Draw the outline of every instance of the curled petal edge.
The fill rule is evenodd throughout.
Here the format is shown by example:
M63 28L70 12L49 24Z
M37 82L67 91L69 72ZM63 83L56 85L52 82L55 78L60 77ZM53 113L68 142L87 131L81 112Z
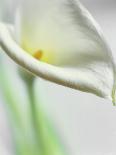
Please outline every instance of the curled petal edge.
M89 84L84 84L86 83L81 84L78 82L78 78L76 82L71 77L68 73L67 76L64 71L64 68L51 65L41 61L39 61L34 58L30 55L17 44L11 33L9 29L9 25L8 25L4 23L0 23L0 45L5 53L18 64L35 75L44 79L58 84L61 85L75 89L85 92L92 93L100 97L106 98L110 98L108 99L113 100L108 96L104 96L106 95L102 92L98 92L94 86L90 86ZM12 29L12 26L10 26L10 29Z

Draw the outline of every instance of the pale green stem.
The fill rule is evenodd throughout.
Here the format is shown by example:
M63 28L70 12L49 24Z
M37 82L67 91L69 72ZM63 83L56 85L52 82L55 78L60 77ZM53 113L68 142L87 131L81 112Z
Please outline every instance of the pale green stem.
M0 85L2 89L3 94L4 94L8 109L8 111L10 118L13 132L12 133L15 146L14 146L16 151L15 154L18 155L38 155L38 149L39 148L35 147L34 140L34 138L32 138L31 134L33 134L29 120L25 117L28 117L25 115L29 115L28 110L26 113L22 113L22 111L19 107L19 106L21 103L20 96L19 98L18 93L15 87L13 87L14 85L11 81L11 80L7 71L8 71L8 68L4 66L6 65L2 63L2 59L1 61L0 72Z
M27 117L25 120L25 113L22 113L21 108L20 109L18 105L20 105L21 101L16 90L7 73L7 69L1 62L0 73L0 83L6 99L12 122L12 126L13 130L14 140L16 151L15 155L62 155L66 154L60 143L57 136L54 132L52 127L50 123L46 117L41 107L40 103L39 103L35 100L34 89L33 84L34 86L34 80L30 78L28 80L28 76L24 78L26 86L29 99L29 103L27 103L27 106L29 106L29 110L28 108L26 112L26 117L29 116L29 121ZM31 137L29 136L32 135Z
M30 104L32 105L30 105L32 113L32 118L33 116L32 122L33 120L33 126L35 130L34 129L35 133L36 138L37 136L37 141L40 147L40 149L41 155L64 155L65 153L64 149L63 148L58 139L57 135L54 133L53 128L52 128L50 123L44 114L43 109L42 111L40 103L37 102L35 98L34 89L34 80L29 80L25 79L25 83L27 88L29 97L30 99ZM24 75L23 77L25 77Z
M31 120L30 120L32 123L31 122L32 126L34 135L35 143L36 147L39 148L39 151L35 153L38 155L43 154L41 152L41 148L39 140L37 128L38 128L37 125L37 121L36 110L34 98L33 86L34 84L34 78L31 79L25 79L25 83L27 90L28 95L30 103L30 108ZM34 153L33 155L35 155ZM28 74L29 76L29 73Z

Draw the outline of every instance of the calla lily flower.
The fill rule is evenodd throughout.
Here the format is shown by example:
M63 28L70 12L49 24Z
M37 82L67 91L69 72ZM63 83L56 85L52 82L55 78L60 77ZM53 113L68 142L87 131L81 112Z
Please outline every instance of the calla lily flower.
M106 42L102 34L101 30L99 26L88 11L83 6L78 0L29 0L23 0L17 10L16 21L13 27L13 31L11 30L12 28L7 25L3 23L0 24L0 42L1 46L6 53L17 63L29 71L36 75L45 79L56 83L62 85L76 89L82 91L92 93L98 96L109 99L114 101L115 95L115 67L111 51Z

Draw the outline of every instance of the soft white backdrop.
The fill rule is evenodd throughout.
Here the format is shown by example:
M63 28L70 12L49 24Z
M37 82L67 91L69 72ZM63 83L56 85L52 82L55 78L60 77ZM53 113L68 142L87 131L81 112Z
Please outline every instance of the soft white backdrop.
M113 107L111 102L100 98L93 95L84 93L61 86L48 82L41 80L41 86L40 84L40 80L37 80L36 85L40 88L43 93L43 99L44 107L48 110L51 117L57 127L60 134L69 151L70 155L116 155L116 107ZM116 4L116 0L81 0L86 7L87 7L94 17L99 23L101 26L105 36L109 44L112 49L115 60L116 60ZM0 98L0 141L5 144L8 149L11 147L10 141L10 137L7 123L6 122L6 117L4 111L4 106L3 101L1 96Z

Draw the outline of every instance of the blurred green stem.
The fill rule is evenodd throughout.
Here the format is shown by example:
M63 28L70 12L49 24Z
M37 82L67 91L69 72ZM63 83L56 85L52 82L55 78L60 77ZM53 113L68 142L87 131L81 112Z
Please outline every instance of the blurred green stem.
M33 77L29 79L25 78L24 81L26 86L29 99L30 104L30 108L31 120L29 121L33 122L30 124L32 124L33 134L34 132L34 137L37 148L39 148L39 151L38 150L37 154L40 155L40 151L41 153L40 149L39 145L40 147L40 144L38 135L38 131L37 128L38 130L37 121L36 110L35 103L34 90L33 86L34 88L34 84L35 78ZM25 73L29 75L30 76L34 76L28 73Z
M41 109L41 104L35 99L34 86L34 78L28 78L32 80L28 80L27 76L23 76L26 86L28 94L30 101L30 106L32 117L33 124L33 128L35 133L35 138L36 136L37 143L39 146L41 155L64 155L65 153L64 149L60 143L58 139L59 139L58 137L53 130L53 128L50 123L43 111L42 107ZM28 75L28 77L30 76L32 75Z
M7 104L8 114L10 116L10 120L11 124L13 140L15 151L15 155L39 155L38 147L36 147L33 136L32 137L33 132L31 128L29 112L27 106L24 111L21 106L22 105L25 103L21 104L22 100L21 100L17 90L19 89L13 85L15 85L15 84L11 77L12 77L11 74L12 74L9 69L4 62L1 56L0 59L0 63L1 61L0 68L0 88L1 88ZM26 107L28 104L27 102ZM23 101L25 102L24 99Z
M21 72L20 76L23 80L26 87L26 92L28 96L29 102L21 99L18 93L18 89L13 85L16 84L12 80L12 76L9 76L12 74L6 65L1 60L0 73L0 85L4 94L9 112L12 125L13 135L14 139L15 149L16 150L15 155L64 155L66 154L64 150L64 149L59 141L59 138L49 120L41 107L40 101L38 102L35 97L34 87L34 83L35 81L33 76L22 69L21 68ZM25 104L23 103L28 102ZM23 102L22 104L20 103Z

